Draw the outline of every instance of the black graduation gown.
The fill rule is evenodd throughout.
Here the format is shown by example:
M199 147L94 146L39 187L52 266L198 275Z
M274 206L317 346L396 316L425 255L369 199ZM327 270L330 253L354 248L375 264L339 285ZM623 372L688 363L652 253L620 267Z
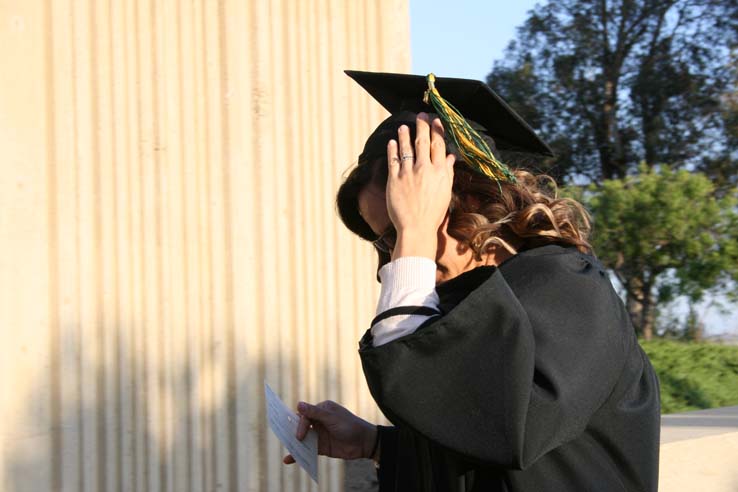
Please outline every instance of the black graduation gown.
M551 245L522 252L497 267L480 267L438 286L442 315L428 320L416 332L375 348L369 330L360 341L360 355L367 382L375 401L395 427L380 429L381 458L378 474L381 491L657 491L660 414L658 381L648 359L639 346L625 308L613 288L604 269L594 257L580 253L575 249Z

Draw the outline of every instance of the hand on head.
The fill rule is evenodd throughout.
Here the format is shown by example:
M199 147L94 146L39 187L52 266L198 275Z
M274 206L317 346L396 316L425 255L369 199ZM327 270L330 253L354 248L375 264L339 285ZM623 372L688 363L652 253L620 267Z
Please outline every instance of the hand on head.
M446 216L451 197L455 156L451 154L447 155L444 139L444 130L439 118L430 123L427 113L419 113L416 122L416 138L414 144L410 142L410 132L407 126L401 126L398 131L398 141L390 140L387 147L388 165L388 178L386 192L387 210L397 233L397 239L393 253L393 258L404 256L424 256L435 260L437 244L437 233Z

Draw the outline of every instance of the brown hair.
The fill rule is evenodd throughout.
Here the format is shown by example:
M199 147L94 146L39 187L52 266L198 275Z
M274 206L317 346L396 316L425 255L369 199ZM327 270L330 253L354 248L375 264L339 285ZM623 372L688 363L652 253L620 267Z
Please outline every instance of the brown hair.
M518 182L496 182L468 167L457 155L449 214L448 233L462 244L470 248L478 259L495 247L502 247L514 254L521 251L549 244L576 247L580 252L591 253L592 249L587 239L591 228L589 215L582 205L573 199L558 197L558 189L554 180L546 175L538 175L519 169L513 171ZM396 128L405 123L414 131L414 118L405 117L403 121L386 121L368 139L357 166L350 173L339 189L337 196L337 208L342 221L350 230L366 240L374 241L378 237L360 215L358 207L358 195L370 183L384 189L387 179L387 165L384 151L387 141L397 135ZM380 265L390 260L380 253ZM498 154L503 162L511 163L504 154Z
M585 253L591 253L592 249L587 240L591 228L589 215L582 205L573 199L558 197L556 182L546 175L536 175L524 170L515 170L516 183L505 182L497 183L463 165L456 164L448 230L450 235L473 250L478 260L494 246L500 246L514 254L521 251L549 244L572 246Z

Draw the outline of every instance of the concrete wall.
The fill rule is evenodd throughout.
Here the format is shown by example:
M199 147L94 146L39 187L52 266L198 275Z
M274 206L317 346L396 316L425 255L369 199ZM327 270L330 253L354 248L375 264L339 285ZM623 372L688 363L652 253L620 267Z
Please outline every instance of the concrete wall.
M0 338L0 491L62 491L316 490L302 473L280 465L282 451L265 427L262 393L265 378L286 401L336 399L370 420L378 417L357 364L356 343L371 317L376 294L373 253L343 230L334 213L333 196L342 175L354 160L367 134L384 116L379 107L341 73L346 68L406 72L409 67L408 8L405 0L8 0L0 2ZM321 463L321 490L342 490L341 465Z

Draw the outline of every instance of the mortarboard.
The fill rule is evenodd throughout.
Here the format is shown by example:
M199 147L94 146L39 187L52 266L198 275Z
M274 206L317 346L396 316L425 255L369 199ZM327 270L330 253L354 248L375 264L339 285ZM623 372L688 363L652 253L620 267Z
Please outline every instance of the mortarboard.
M431 74L426 77L417 75L369 72L348 70L344 72L361 86L388 111L393 115L405 112L426 112L445 113L439 104L463 115L461 122L492 138L494 145L498 150L523 152L553 156L552 150L512 108L486 84L477 80L435 77ZM435 86L437 90L428 98L429 88ZM444 114L439 114L447 127L449 122Z

